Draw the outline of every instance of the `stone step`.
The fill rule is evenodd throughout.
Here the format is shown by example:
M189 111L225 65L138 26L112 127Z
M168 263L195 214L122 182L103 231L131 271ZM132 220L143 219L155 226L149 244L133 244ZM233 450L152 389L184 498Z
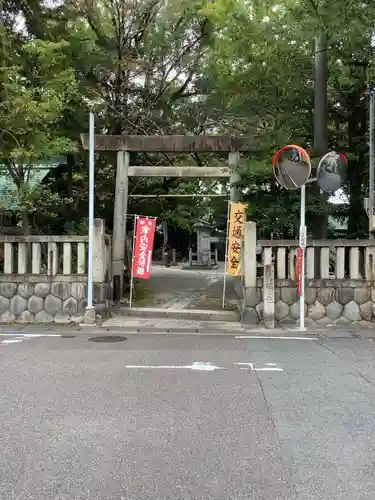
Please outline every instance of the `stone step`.
M170 308L166 309L158 308L142 308L132 307L132 308L121 306L114 310L116 317L123 316L132 317L155 318L177 319L201 321L230 322L236 323L240 321L239 313L235 311L209 310L202 310L194 309L190 310L186 309L174 309Z

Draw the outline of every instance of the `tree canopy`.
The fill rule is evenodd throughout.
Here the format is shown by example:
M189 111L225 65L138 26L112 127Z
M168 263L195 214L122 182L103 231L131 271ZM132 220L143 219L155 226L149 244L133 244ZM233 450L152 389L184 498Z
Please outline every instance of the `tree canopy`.
M94 108L97 132L113 134L214 134L253 137L256 146L251 153L242 156L240 168L243 199L249 202L249 217L256 221L263 237L295 237L298 224L299 192L285 192L274 182L271 162L274 152L287 143L297 143L307 149L316 164L313 136L314 90L314 39L323 32L328 39L328 148L346 153L349 159L348 176L343 189L349 203L333 205L314 188L308 187L307 227L314 227L314 218L325 212L348 219L348 237L359 237L367 234L367 218L363 208L368 176L367 122L368 86L374 84L373 30L375 5L368 0L359 3L348 0L225 0L173 0L169 3L158 0L69 0L58 2L3 0L0 30L0 139L1 173L11 177L17 189L17 208L12 213L14 223L21 221L25 231L79 231L84 228L88 205L87 180L87 155L80 147L79 134L88 130L88 111ZM198 219L225 227L226 202L217 198L159 198L130 198L129 212L158 216L171 231L180 228L190 232ZM229 183L198 180L144 178L130 181L130 194L196 194L229 192ZM110 154L96 156L96 216L105 218L110 228L112 224L116 157ZM218 155L187 154L183 155L136 153L130 158L133 165L167 165L171 164L218 165L228 160ZM64 155L59 168L50 172L39 187L31 189L29 180L37 164Z

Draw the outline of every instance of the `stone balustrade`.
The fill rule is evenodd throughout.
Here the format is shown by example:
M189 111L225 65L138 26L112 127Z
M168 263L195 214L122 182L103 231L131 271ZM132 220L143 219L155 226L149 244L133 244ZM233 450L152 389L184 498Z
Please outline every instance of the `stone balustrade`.
M306 325L322 325L335 324L344 325L354 322L375 322L375 240L312 240L307 242L305 257L305 309ZM255 324L264 323L266 319L271 325L273 320L282 325L293 325L299 321L299 298L297 290L297 265L296 252L299 241L279 240L256 240L256 223L250 222L245 225L243 245L244 264L242 317L246 323ZM257 264L256 249L261 246L263 265ZM265 274L257 272L272 264L272 274L268 271L266 280ZM273 283L269 282L272 275Z
M307 242L305 257L306 269L305 273L306 279L358 279L375 280L375 243L371 240L312 240ZM263 248L263 255L268 254L272 255L273 260L275 267L275 278L296 280L297 272L297 260L296 256L297 252L298 242L294 240L259 240L257 244Z
M10 275L14 274L21 275L29 274L36 275L45 274L49 276L54 276L58 274L62 274L66 276L75 275L83 275L87 274L87 250L88 236L31 236L27 237L13 236L0 236L0 255L2 255L2 265L0 269L2 275Z
M60 323L81 322L87 304L88 236L47 236L43 235L19 236L2 236L0 238L0 322L9 323L17 321L30 323L34 322L43 323L56 322ZM95 307L99 314L108 314L109 284L111 277L111 238L105 234L104 222L100 219L96 219L94 228L93 295Z

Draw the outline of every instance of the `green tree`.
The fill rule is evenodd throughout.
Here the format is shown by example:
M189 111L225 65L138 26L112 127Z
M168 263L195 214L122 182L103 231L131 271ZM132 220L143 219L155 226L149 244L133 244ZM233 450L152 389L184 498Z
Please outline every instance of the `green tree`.
M291 142L298 143L308 149L314 160L313 141L313 73L314 37L324 29L329 35L329 148L346 152L350 158L348 177L345 189L350 196L349 219L349 235L362 235L367 222L362 206L367 177L366 114L366 86L372 51L370 44L375 7L369 2L358 3L346 1L328 2L321 0L294 0L280 2L258 2L250 8L245 2L237 2L236 8L221 14L221 36L216 39L208 63L208 88L216 81L216 89L207 101L207 110L222 119L215 126L233 132L237 129L246 134L254 134L259 141L256 155L252 154L243 175L244 190L250 201L256 201L258 215L266 213L262 200L267 200L267 213L273 212L276 218L279 211L280 193L275 193L273 183L269 176L272 155L280 146ZM310 204L310 218L316 221L317 215L327 213L331 208L327 203L327 197L322 197L315 188L309 188ZM282 205L293 219L286 227L297 225L294 196L289 196ZM269 199L269 192L273 193L274 201ZM267 221L262 219L262 223L267 227ZM215 4L212 9L220 8Z
M38 197L30 192L30 182L36 165L52 159L75 148L74 143L67 137L59 133L58 124L66 106L78 90L74 73L63 54L64 42L33 40L20 44L9 28L3 27L1 34L2 44L0 75L0 164L4 166L17 188L17 203L19 207L23 227L26 235L30 229L31 200L37 201ZM43 206L44 197L40 198L39 209Z
M65 16L77 18L74 31L70 27L62 34L60 22L56 21L56 29L69 43L73 65L82 92L95 110L97 119L97 129L110 133L150 135L154 134L195 133L197 122L190 123L189 119L193 114L191 105L197 97L196 81L200 74L200 66L212 38L212 24L199 12L205 2L172 2L167 5L159 1L125 3L118 0L102 4L96 2L66 3ZM193 214L204 216L207 202L181 199L156 200L151 207L149 198L140 204L131 201L128 212L141 211L159 216L171 224L188 228L192 226ZM130 180L130 192L152 194L175 192L186 194L199 190L201 183L172 179ZM172 165L179 160L186 164L194 164L202 160L193 155L177 158L171 154L150 155L132 153L131 164L155 164ZM113 156L98 158L98 170L108 170L107 166L116 160ZM109 175L111 184L106 186L113 193L115 168ZM102 190L103 196L107 197L109 193Z
M314 39L317 33L326 32L329 43L329 148L347 152L350 158L349 176L344 190L350 195L349 234L357 236L367 223L362 207L367 174L366 123L366 85L372 70L373 56L370 42L374 9L370 2L354 3L347 0L295 0L246 2L242 0L195 1L175 0L166 4L156 0L127 3L120 1L71 0L52 7L36 0L22 2L26 31L22 33L14 31L14 15L19 7L17 3L4 0L8 14L5 18L5 26L14 57L2 60L2 68L14 67L29 93L35 87L54 90L60 73L73 84L63 95L59 92L40 129L53 129L53 140L46 149L51 153L57 140L70 152L80 132L87 130L88 110L94 105L97 121L97 130L106 133L140 134L208 134L247 135L254 137L254 150L242 161L242 190L264 235L277 234L292 235L298 225L298 196L278 190L272 178L271 157L285 143L296 142L307 148L313 157ZM195 218L225 219L225 205L218 200L157 198L131 201L129 212L141 211L162 217L168 224L191 229ZM68 166L61 181L63 195L74 199L70 220L77 213L84 213L87 206L87 157L80 153L68 155ZM228 192L228 184L168 179L140 179L129 184L132 194L198 193L205 189ZM97 205L100 214L110 221L114 186L114 156L102 155L97 160ZM219 164L224 160L214 155L155 155L133 154L131 164ZM309 220L313 222L318 214L326 215L331 208L326 199L309 186ZM34 64L35 51L45 51L44 61L48 61L55 50L54 62L49 73L45 64ZM19 123L5 124L19 142L23 135ZM6 151L17 148L8 132L1 139L8 142ZM32 137L42 137L35 133L41 116L35 115ZM40 97L30 93L25 99L34 104ZM3 71L0 81L8 81Z

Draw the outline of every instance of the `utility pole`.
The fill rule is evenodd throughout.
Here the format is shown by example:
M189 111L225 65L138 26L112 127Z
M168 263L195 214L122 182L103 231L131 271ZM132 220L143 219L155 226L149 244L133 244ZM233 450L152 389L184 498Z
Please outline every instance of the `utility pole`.
M328 62L328 38L326 32L322 31L317 36L315 40L315 85L314 108L314 138L313 142L314 150L314 156L321 158L328 150ZM315 224L316 230L314 236L322 238L326 237L327 221L324 213ZM320 189L317 185L315 189Z
M6 66L8 65L7 56L7 46L6 33L6 29L4 21L4 1L0 0L0 100L5 101L7 100L7 93L6 86L1 84L6 78L7 74L6 73Z
M4 38L4 28L3 9L3 0L0 0L0 67L3 66L3 59L5 59L4 54L5 41Z
M369 96L369 210L368 214L369 220L369 239L373 239L374 235L371 230L372 226L374 211L374 174L375 176L374 167L374 110L375 100L374 89L370 87Z
M315 90L314 123L314 153L319 156L323 156L328 151L328 91L327 87L328 75L328 41L326 33L322 32L315 38Z

